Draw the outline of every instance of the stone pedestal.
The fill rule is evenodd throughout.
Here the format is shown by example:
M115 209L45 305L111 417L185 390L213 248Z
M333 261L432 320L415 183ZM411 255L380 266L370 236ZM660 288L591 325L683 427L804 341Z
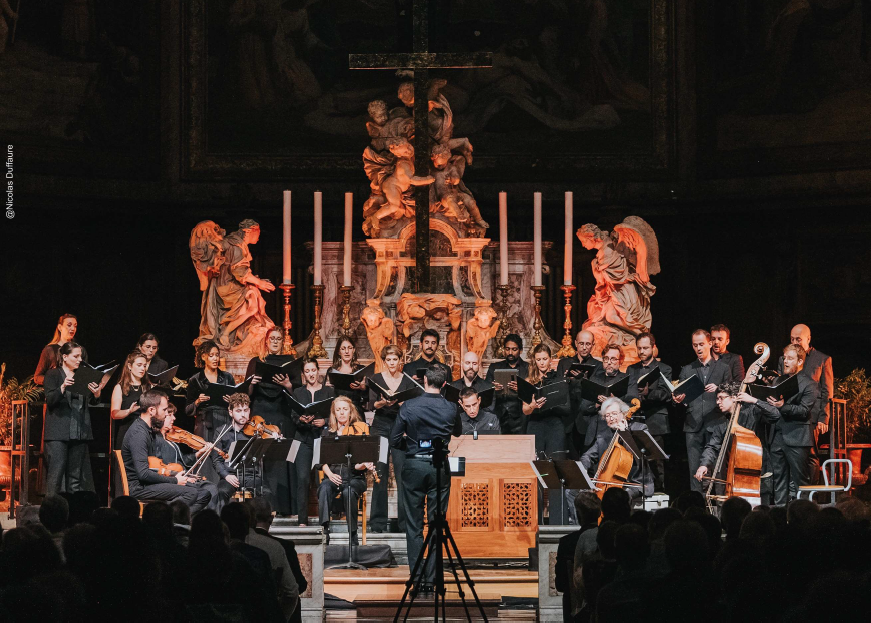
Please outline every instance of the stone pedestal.
M270 534L278 538L290 539L294 542L302 571L308 583L306 591L301 594L302 619L303 623L321 623L324 618L324 536L322 527L308 527L302 528L290 525L288 520L276 519L270 530Z
M555 565L559 539L566 535L579 529L578 526L567 525L565 526L540 526L537 538L539 582L538 586L539 600L539 621L563 621L563 594L555 589Z

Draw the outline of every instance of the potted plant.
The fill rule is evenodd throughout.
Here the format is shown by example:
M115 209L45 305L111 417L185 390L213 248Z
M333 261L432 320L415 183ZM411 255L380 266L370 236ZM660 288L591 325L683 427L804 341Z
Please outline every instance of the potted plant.
M847 377L834 379L835 397L846 401L846 439L848 446L848 457L853 465L853 475L861 474L861 464L862 448L849 448L850 444L871 444L871 377L867 376L864 369L854 369Z
M19 382L15 377L5 378L6 363L0 364L0 444L4 449L8 449L12 442L11 435L12 401L25 400L29 402L36 402L42 399L43 393L43 388L35 384L32 375L26 378L23 382ZM24 423L18 422L19 427Z

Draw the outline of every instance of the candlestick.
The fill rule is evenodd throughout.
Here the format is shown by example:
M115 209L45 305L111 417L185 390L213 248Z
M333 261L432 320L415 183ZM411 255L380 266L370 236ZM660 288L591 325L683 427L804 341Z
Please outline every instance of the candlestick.
M564 309L565 307L565 318L564 325L565 333L561 340L562 347L557 353L556 357L574 357L576 352L572 344L572 330L571 311L572 307L571 302L572 293L577 288L573 285L569 284L561 286L565 300Z
M352 221L353 199L353 193L345 193L345 203L344 240L343 249L344 253L343 262L343 286L351 286L352 258Z
M542 196L540 192L534 192L534 269L533 282L534 286L542 286L542 233L541 229L542 225L541 221L542 209Z
M508 250L507 227L507 193L503 191L499 193L499 208L500 254L500 284L504 285L508 283Z
M342 296L343 311L342 330L342 335L350 336L350 295L354 288L348 284L339 288Z
M283 322L284 340L282 354L297 355L297 353L293 346L293 340L291 336L291 329L292 325L290 313L291 311L291 298L292 292L295 287L292 283L283 283L278 286L282 289L284 297L284 318Z
M311 358L326 358L327 354L323 346L323 341L320 334L321 323L322 303L324 288L323 284L316 284L311 286L314 296L315 313L313 331L311 343L307 356Z
M314 266L313 273L313 281L314 285L322 285L322 194L319 190L314 193L314 253L313 262Z
M499 306L499 314L498 319L500 323L497 335L498 348L496 350L496 356L500 358L505 358L504 341L509 333L508 299L510 286L506 284L497 286L500 293L501 303Z
M289 285L292 281L291 258L291 191L286 189L283 193L283 277L282 282Z
M536 346L542 342L541 333L543 326L540 314L541 308L541 298L542 294L546 287L542 285L534 285L530 287L533 291L535 302L534 306L535 314L533 326L534 332L528 353L529 360L534 360L533 351Z
M572 285L573 241L574 237L573 228L573 192L565 192L565 241L564 264L564 285Z

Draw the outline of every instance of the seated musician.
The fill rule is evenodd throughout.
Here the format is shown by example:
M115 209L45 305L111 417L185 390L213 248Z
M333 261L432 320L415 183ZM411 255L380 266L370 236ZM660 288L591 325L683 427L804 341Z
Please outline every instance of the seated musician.
M351 544L357 544L357 506L359 497L366 489L365 470L374 470L374 463L366 462L354 465L350 473L346 464L322 464L324 477L318 488L319 523L323 526L327 544L329 544L329 535L330 513L333 500L341 493L342 509L352 509L347 518ZM369 426L361 419L355 404L347 396L339 396L332 402L328 428L323 431L322 436L332 438L348 435L369 435Z
M246 465L244 471L238 463L233 469L218 452L213 452L211 458L214 467L220 478L220 482L217 486L218 494L217 513L232 498L237 489L241 486L247 489L253 489L263 484L262 474L258 465ZM253 438L243 431L250 420L250 399L247 394L236 393L228 396L228 405L231 421L230 429L217 439L215 447L229 455L231 447L235 441L234 456ZM269 497L272 493L263 487L263 495ZM244 472L244 482L241 480Z
M158 456L155 440L156 434L163 426L166 418L169 404L167 396L162 390L151 388L139 398L140 416L133 422L125 435L121 451L128 482L129 494L138 500L161 500L169 502L180 499L190 507L192 514L202 510L209 504L212 494L208 488L195 486L194 480L179 474L172 476L164 476L149 467L149 456Z
M472 435L476 439L478 434L501 434L499 419L493 410L480 410L481 399L477 391L472 387L464 387L460 393L460 404L462 408L461 418L463 435Z
M709 427L709 439L702 453L699 467L695 474L695 478L700 481L711 473L717 461L721 449L728 424L728 420L722 420ZM719 384L716 396L716 403L721 413L728 418L739 401L738 397L741 383L737 382ZM754 404L742 404L738 417L738 426L754 431L762 413ZM724 462L724 467L728 464Z
M155 455L166 464L176 464L188 471L209 448L204 447L196 451L186 445L176 443L167 439L167 433L173 428L176 417L177 408L174 404L170 403L167 410L167 415L163 426L155 438ZM211 495L209 508L214 508L218 501L218 493L217 486L207 480L203 479L196 482L196 486L208 490Z
M604 424L598 427L596 436L591 446L581 457L581 462L583 466L592 477L598 469L600 461L607 451L617 430L647 430L646 424L627 420L627 414L630 410L629 406L617 397L611 397L604 400L600 409L600 415ZM626 488L628 494L634 499L640 496L642 492L638 485L642 479L641 460L634 459L632 468L628 477L628 482L637 484ZM646 495L653 495L653 478L651 470L646 470L644 488Z

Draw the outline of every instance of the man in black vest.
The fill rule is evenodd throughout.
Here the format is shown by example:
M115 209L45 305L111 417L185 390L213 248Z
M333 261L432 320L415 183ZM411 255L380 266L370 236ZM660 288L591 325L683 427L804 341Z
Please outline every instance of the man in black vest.
M689 404L684 404L685 394L673 395L674 402L685 409L684 432L685 432L691 489L702 493L705 489L701 482L694 477L699 468L703 451L709 440L712 426L722 419L722 415L716 403L716 393L719 385L732 381L731 369L723 362L715 360L711 353L712 346L710 333L703 329L697 329L692 335L692 345L697 357L693 362L682 367L679 376L680 382L696 374L705 386L705 391Z
M807 354L800 345L791 344L784 348L782 359L783 375L774 382L778 384L789 376L798 374L798 393L790 398L776 400L770 397L765 401L760 401L745 393L739 394L738 400L758 406L769 423L764 432L769 448L769 461L774 481L774 505L785 505L798 492L798 487L810 484L809 457L814 442L813 433L816 424L813 419L813 413L819 399L818 384L809 376L801 371Z
M516 393L518 388L515 381L508 386L514 393L508 396L501 396L503 388L501 384L495 382L495 371L505 369L516 370L518 378L527 378L529 373L528 362L521 359L523 343L519 335L510 334L504 339L503 346L505 354L505 360L493 362L489 367L485 380L494 385L497 393L495 401L495 411L499 419L502 434L522 434L525 428L524 424L525 420L522 411L522 402Z
M406 460L402 469L403 494L406 516L406 532L409 566L411 571L423 549L424 507L426 502L428 525L433 526L437 507L446 515L450 489L450 477L447 459L443 461L442 472L438 477L433 454L442 445L446 449L451 436L461 436L461 421L454 406L440 395L440 391L446 380L446 376L442 368L432 367L427 370L424 377L424 394L403 403L391 432L390 441L392 446L399 448L404 436L407 443ZM418 568L420 584L424 592L431 591L435 577L435 559L431 556L426 564Z
M640 361L629 366L626 371L633 375L633 381L636 385L642 407L631 420L645 422L651 435L659 446L664 449L664 436L670 433L668 407L671 402L671 392L662 377L672 380L672 367L654 358L656 343L654 336L647 331L636 336L636 348ZM664 476L663 463L659 461L650 461L648 465L653 475L655 491L664 491ZM638 380L656 367L660 372L654 372L651 378L646 378L644 384L639 384Z

